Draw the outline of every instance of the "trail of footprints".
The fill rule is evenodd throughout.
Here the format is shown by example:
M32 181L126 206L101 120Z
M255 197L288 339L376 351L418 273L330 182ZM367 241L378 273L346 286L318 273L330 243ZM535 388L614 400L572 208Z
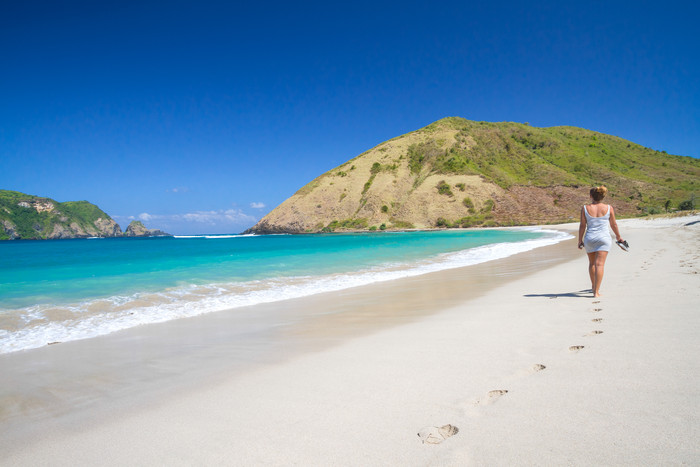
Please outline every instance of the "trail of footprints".
M440 427L430 426L422 428L417 434L423 444L440 444L448 438L460 432L457 426L449 424ZM486 406L494 403L510 392L506 389L496 389L490 391L480 398L473 401L472 406ZM538 372L547 368L542 364L535 364L526 371L527 374Z
M439 427L431 426L422 428L417 434L423 444L438 444L455 435L459 432L459 428L451 424L447 424ZM507 389L496 389L490 391L484 396L473 402L473 406L482 406L489 405L494 403L509 392ZM544 370L546 366L542 364L534 364L526 373L532 373ZM582 345L572 345L568 350L575 354L586 347ZM602 334L603 330L594 330L584 336L592 336ZM595 323L603 322L603 318L593 318L591 321ZM590 310L592 312L599 312L603 311L602 307L597 307ZM592 305L600 305L600 300L592 301Z
M591 312L596 313L603 311L603 309L600 305L600 300L596 300L591 303L596 307L590 309ZM586 347L582 345L574 345L569 347L569 351L573 353L578 352ZM601 330L594 330L584 335L584 337L599 335L605 332ZM593 318L591 321L595 323L601 323L603 320L603 318Z

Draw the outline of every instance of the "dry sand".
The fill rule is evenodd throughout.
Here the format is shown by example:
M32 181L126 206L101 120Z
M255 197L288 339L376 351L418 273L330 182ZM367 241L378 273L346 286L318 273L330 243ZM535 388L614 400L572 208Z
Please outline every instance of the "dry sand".
M577 250L573 240L478 267L443 272L258 308L254 311L294 317L294 311L316 307L326 311L311 318L302 313L264 341L248 340L246 345L232 345L227 329L233 316L222 313L4 356L0 361L5 387L0 415L2 465L592 465L676 465L700 463L700 312L700 215L671 221L620 220L621 232L633 248L628 254L616 248L609 256L600 300L589 298L585 255ZM460 431L444 440L436 428L451 424ZM244 313L237 318L254 327L254 320ZM436 441L440 444L423 443L418 433ZM576 224L559 227L575 231Z

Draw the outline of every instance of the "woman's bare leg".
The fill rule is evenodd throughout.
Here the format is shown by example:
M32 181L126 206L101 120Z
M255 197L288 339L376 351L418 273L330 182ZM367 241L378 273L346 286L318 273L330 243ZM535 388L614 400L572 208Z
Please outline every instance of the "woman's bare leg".
M594 253L587 253L587 254L589 261L588 270L590 278L591 284L591 291L595 293L595 281L596 283L595 274L595 270L596 252L592 252Z
M600 288L602 281L604 273L604 267L605 263L608 253L607 251L599 251L595 253L595 262L594 266L595 274L595 281L593 289L593 293L594 297L600 297Z

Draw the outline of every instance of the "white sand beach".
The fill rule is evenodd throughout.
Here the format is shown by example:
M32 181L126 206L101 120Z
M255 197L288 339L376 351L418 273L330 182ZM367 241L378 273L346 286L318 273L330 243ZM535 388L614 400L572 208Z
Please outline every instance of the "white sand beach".
M700 465L700 215L672 219L619 221L621 232L632 248L628 254L615 247L608 257L601 299L590 298L586 256L576 248L575 239L494 262L258 307L259 314L275 313L289 317L309 307L328 311L284 326L264 340L231 341L230 326L255 326L254 320L225 312L124 331L112 335L0 356L4 388L0 416L0 466L60 465L574 465ZM438 444L423 443L417 433L450 424L459 431ZM574 233L578 224L553 227Z

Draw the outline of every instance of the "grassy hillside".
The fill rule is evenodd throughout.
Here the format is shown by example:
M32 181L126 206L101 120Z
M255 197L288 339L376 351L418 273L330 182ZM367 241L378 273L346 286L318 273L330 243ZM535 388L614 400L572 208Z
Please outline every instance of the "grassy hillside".
M610 199L620 216L637 216L676 208L693 196L700 182L700 160L666 154L617 137L574 127L535 128L527 124L476 122L451 116L413 132L389 140L314 179L260 221L251 232L304 232L342 230L425 228L445 226L514 225L567 221L573 218L587 198L589 186L604 184L610 189Z
M454 117L438 121L419 131L429 135L447 127L458 130L453 141L428 137L425 142L412 146L407 153L412 169L419 170L426 166L432 172L450 174L471 174L480 175L507 189L515 185L550 186L555 185L570 186L606 184L628 197L639 201L639 206L661 208L669 199L675 207L700 186L700 160L688 157L667 155L664 151L657 151L617 137L574 127L535 128L526 124L474 122Z

